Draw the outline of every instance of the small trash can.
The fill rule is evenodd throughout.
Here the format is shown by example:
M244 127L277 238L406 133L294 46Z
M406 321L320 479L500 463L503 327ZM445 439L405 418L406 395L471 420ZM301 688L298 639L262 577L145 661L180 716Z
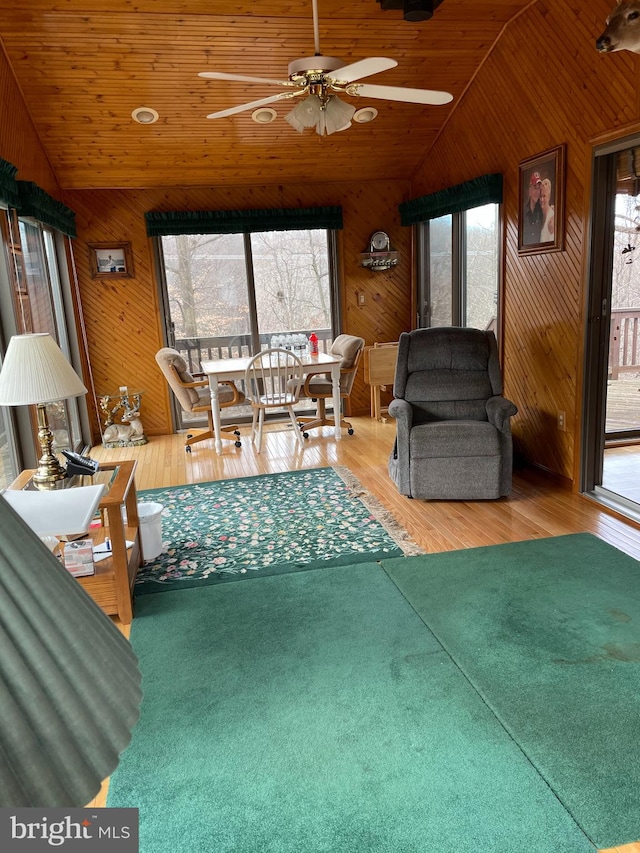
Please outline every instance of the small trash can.
M140 526L141 542L144 562L152 560L159 556L162 551L162 527L161 514L164 507L158 503L150 502L142 502L137 504Z

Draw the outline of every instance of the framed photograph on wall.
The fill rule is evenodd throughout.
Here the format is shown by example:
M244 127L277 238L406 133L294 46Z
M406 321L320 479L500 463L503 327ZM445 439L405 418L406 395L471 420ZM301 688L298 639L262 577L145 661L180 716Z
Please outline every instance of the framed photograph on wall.
M90 266L92 278L102 278L133 277L133 267L130 242L121 243L89 243Z
M566 145L562 144L523 161L519 165L519 209L518 232L518 252L522 255L559 251L563 251L564 237L564 196Z

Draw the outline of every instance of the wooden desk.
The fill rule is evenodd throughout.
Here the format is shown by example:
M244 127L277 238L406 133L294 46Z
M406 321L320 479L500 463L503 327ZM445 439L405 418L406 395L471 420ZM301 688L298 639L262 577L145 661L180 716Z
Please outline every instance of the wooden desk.
M239 358L201 361L202 370L207 376L209 381L216 452L220 455L222 451L222 442L220 438L220 410L218 396L218 382L225 380L239 381L245 378L246 369L252 357ZM320 353L316 356L301 356L304 377L311 374L331 373L332 383L334 412L336 416L335 436L336 440L341 440L340 417L341 406L340 387L340 372L342 361L342 357Z
M387 385L393 385L394 380L398 348L398 342L386 343L365 347L364 354L364 381L371 386L371 417L381 421L380 391L385 389Z
M109 481L108 489L99 502L101 517L106 519L106 524L90 529L88 536L96 546L109 537L111 541L112 556L95 563L95 575L75 578L107 615L117 615L123 624L129 624L133 617L133 589L138 569L142 562L141 543L134 476L136 464L132 459L116 463L101 463L99 472L115 472ZM34 471L26 470L10 485L8 489L23 489L28 486ZM126 508L127 522L125 526L122 514L122 508ZM127 539L135 544L127 552L126 545ZM91 478L85 477L82 484L91 484Z

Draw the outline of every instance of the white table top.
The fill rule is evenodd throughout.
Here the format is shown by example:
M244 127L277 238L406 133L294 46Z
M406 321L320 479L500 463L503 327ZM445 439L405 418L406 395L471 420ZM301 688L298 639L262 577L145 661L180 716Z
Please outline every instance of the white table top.
M8 489L3 492L2 496L38 536L61 535L78 535L88 531L92 519L97 509L105 488L103 484L51 490L17 490Z
M202 360L201 365L204 373L210 375L217 375L244 374L248 365L252 357L239 357L230 359ZM341 356L332 355L320 353L316 356L305 355L299 356L303 366L304 373L314 372L317 367L329 369L337 363L341 364L342 360Z

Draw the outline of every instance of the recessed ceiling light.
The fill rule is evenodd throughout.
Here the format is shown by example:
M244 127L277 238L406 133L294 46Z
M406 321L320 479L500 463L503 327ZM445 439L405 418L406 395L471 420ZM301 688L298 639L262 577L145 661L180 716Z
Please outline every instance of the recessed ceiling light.
M257 123L262 124L270 123L276 119L277 115L276 111L272 108L264 107L254 111L251 115L252 120Z
M138 107L131 114L132 118L137 122L141 124L153 124L158 120L159 116L158 112L152 108L144 107Z
M353 120L359 123L367 123L373 120L377 117L378 113L377 109L370 107L365 107L356 111L353 116Z

